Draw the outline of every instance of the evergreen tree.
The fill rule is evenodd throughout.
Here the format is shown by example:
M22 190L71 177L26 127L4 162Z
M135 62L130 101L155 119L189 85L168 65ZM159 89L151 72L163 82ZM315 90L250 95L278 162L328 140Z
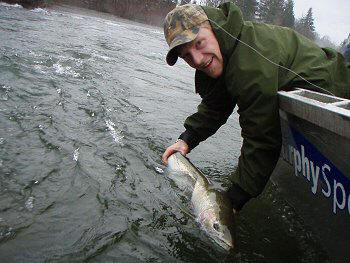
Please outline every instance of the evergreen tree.
M315 41L316 35L314 24L314 20L312 10L310 7L306 15L297 20L295 26L295 30L297 31L308 38Z
M284 11L284 0L261 0L259 6L259 20L263 22L271 24L280 25L282 24L283 15Z
M216 7L223 2L225 1L222 0L206 0L204 4L207 6Z
M176 3L178 5L182 5L186 4L191 3L191 0L177 0Z
M293 0L288 0L285 5L283 14L282 25L283 26L291 28L294 28L295 21L294 10L294 4Z
M342 53L343 51L344 50L346 46L350 44L350 34L349 32L348 38L344 40L340 43L339 49Z
M318 44L321 47L327 47L335 49L337 49L336 43L335 45L331 40L329 36L325 36L321 37L317 36L315 41L317 45Z
M315 33L314 20L313 15L312 8L308 8L310 9L308 11L305 20L306 18L306 23L309 29L312 33Z
M242 11L244 20L255 20L258 8L258 1L256 0L233 0L233 1L241 10Z

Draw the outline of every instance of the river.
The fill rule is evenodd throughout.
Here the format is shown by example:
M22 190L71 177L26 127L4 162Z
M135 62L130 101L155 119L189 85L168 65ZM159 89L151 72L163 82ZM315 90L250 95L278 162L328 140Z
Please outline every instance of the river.
M166 66L165 57L167 48L161 29L86 10L66 7L28 10L19 6L0 3L0 262L260 262L328 262L328 255L308 228L281 196L274 185L270 183L262 195L249 203L237 216L236 249L228 253L213 243L199 227L192 215L189 202L168 177L166 168L161 161L162 152L182 133L184 119L195 111L200 99L194 92L193 77L195 72L182 62L172 67ZM219 189L227 184L227 176L236 164L240 153L241 140L237 114L235 112L215 136L202 143L188 155L191 160Z

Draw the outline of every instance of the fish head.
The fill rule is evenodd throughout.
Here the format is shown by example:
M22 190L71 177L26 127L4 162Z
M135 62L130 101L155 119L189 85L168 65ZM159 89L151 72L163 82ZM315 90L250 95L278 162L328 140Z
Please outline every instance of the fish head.
M211 238L220 246L226 250L230 250L234 248L234 216L231 204L229 200L220 196L215 202L216 205L208 208L201 212L198 218L199 222L206 232L210 238ZM214 194L217 196L222 193L218 192Z

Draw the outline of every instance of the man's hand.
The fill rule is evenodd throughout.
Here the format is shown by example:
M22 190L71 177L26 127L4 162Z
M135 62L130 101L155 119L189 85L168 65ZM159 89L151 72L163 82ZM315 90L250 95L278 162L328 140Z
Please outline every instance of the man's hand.
M176 141L177 142L167 148L162 157L162 159L163 163L167 165L168 157L174 153L176 152L180 152L183 156L186 156L189 151L189 148L186 142L180 139Z

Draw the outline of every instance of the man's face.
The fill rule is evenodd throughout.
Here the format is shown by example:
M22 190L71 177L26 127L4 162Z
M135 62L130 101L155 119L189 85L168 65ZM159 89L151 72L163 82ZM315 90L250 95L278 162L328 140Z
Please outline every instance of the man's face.
M178 52L179 56L187 62L191 67L204 72L209 76L213 78L218 78L222 74L224 65L223 59L218 42L212 30L208 28L202 27L199 32L196 38L192 41L188 43L182 45L178 48Z

